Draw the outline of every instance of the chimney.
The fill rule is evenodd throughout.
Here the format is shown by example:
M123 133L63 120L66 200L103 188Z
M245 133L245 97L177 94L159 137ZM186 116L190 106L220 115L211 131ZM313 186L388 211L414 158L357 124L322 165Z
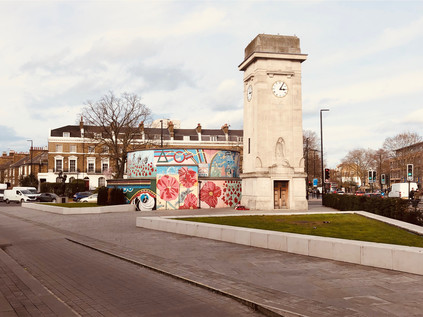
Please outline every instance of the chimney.
M81 137L84 137L84 127L83 118L81 115L80 124L79 122L80 130Z
M144 125L144 121L141 121L139 125L139 129L142 137L142 140L145 140Z
M201 136L202 128L200 123L199 122L196 128L196 131L198 135L198 141L201 141Z
M229 132L229 127L226 123L221 127L223 128L221 128L225 135L226 141L230 140L229 139L228 130Z
M168 129L170 136L171 140L175 139L174 138L174 125L172 121L168 121Z

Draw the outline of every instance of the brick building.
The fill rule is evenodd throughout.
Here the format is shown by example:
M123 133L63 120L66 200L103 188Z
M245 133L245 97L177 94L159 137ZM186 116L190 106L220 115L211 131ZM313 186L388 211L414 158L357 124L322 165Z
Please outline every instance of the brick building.
M414 181L418 183L418 184L421 189L423 177L423 141L415 144L401 148L396 150L396 156L389 160L390 176L390 182L393 183L407 182L407 177L406 172L407 164L413 164L414 170Z
M80 125L68 125L51 130L48 140L48 170L38 175L39 182L56 182L60 172L67 176L66 182L71 182L76 179L84 179L86 189L93 189L107 184L107 180L112 178L112 171L113 163L107 146L101 145L96 139L101 131L99 127L91 126L85 126L81 118ZM142 124L137 128L135 141L130 144L130 151L152 148L158 148L162 146L168 148L215 148L241 151L243 130L233 130L226 124L219 129L203 129L199 123L194 129L180 129L178 121L165 120L156 120L151 127L146 127Z
M46 148L38 147L32 147L29 152L18 152L11 150L8 155L5 151L0 158L0 182L9 184L10 187L19 186L19 181L21 177L29 176L32 172L36 178L38 178L38 174L47 172L47 160L48 154Z

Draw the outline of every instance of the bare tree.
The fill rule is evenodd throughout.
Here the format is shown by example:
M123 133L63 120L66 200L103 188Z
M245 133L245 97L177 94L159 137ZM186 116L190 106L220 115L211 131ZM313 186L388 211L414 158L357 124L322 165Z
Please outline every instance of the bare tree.
M421 136L414 132L407 132L409 131L400 133L393 137L390 137L386 138L383 144L383 149L388 152L389 157L393 157L397 156L396 150L412 145L416 143L421 142L423 141L423 139ZM404 151L401 153L405 154Z
M371 149L358 148L348 152L346 156L342 160L342 166L348 166L352 171L353 169L357 171L357 175L362 180L366 179L367 171L370 169L376 169L378 163L377 158L376 152Z
M151 120L151 111L148 107L141 103L140 98L135 94L123 93L121 97L116 97L113 92L109 92L99 100L95 102L87 101L81 115L85 122L89 125L86 130L88 136L97 142L98 146L106 146L113 165L113 178L123 178L125 166L128 151L130 151L135 139L140 136L138 126L143 122Z

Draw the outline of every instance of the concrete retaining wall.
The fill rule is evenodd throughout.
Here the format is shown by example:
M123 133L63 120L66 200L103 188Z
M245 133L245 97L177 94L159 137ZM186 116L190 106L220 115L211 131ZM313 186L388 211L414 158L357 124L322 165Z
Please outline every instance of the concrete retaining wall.
M423 248L401 246L369 242L312 236L255 229L244 228L175 220L164 217L137 217L136 226L151 229L205 238L263 248L328 259L411 273L423 275Z
M46 205L47 204L29 203L22 203L22 207L44 211L53 213L62 214L72 215L77 214L86 214L101 213L122 212L126 212L135 211L135 205L131 204L118 205L108 206L90 207L72 208L63 207Z

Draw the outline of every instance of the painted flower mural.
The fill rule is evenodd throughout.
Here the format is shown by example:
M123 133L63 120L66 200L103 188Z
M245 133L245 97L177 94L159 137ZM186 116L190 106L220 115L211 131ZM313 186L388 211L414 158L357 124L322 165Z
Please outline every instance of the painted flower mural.
M239 181L225 181L223 185L223 195L222 199L225 204L230 207L236 206L237 204L241 203L241 182Z
M198 200L197 196L195 196L195 195L191 193L187 195L184 201L184 205L180 206L179 210L180 209L194 209L198 208L197 202Z
M216 207L217 203L218 203L218 199L221 195L221 188L215 185L215 183L211 182L207 182L201 189L201 194L200 192L201 197L201 201L205 202L207 204L211 207Z
M173 200L177 198L179 193L179 184L176 178L167 175L163 175L158 181L157 184L157 188L160 192L160 198L166 201L169 201Z
M179 178L179 179L181 183L184 187L189 188L193 186L197 183L197 174L194 170L187 167L183 167L178 170Z

